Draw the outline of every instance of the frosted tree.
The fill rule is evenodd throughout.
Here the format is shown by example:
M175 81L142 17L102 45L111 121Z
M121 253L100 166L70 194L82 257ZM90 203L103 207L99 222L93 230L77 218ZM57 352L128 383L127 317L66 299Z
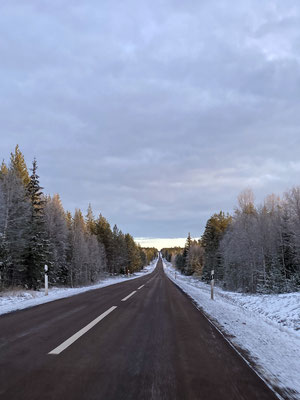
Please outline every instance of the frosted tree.
M68 229L66 217L59 195L55 194L52 198L50 196L46 198L45 209L44 207L45 215L45 222L47 237L49 241L50 252L50 256L48 260L49 266L49 278L51 283L58 283L65 284L67 283L68 275L67 254L69 245L68 238Z
M45 200L43 195L42 188L39 183L39 177L37 174L37 161L34 159L31 170L32 172L29 183L27 187L27 194L30 204L30 222L29 237L27 245L25 261L26 263L27 274L26 279L28 287L35 289L39 288L41 286L43 277L44 266L51 258L49 244L47 237L45 221Z
M285 266L286 272L289 279L294 280L295 285L300 285L300 187L295 187L285 194L285 198L286 204L288 211L288 232L290 247L290 254L289 254L292 258L292 262L289 261Z
M106 259L104 245L99 242L96 236L88 233L87 237L88 257L88 281L92 283L97 282L102 274L106 268Z
M86 231L85 222L82 214L80 210L76 209L72 223L71 236L71 259L69 271L69 280L72 287L75 286L81 285L88 282L89 279L88 268L89 251L86 239Z
M192 271L192 273L196 273L197 275L201 275L202 273L203 266L204 250L200 243L195 242L197 241L192 241L188 254L187 258L187 263L189 266L190 271Z
M257 211L254 205L254 197L252 192L248 189L240 194L238 198L238 202L239 206L236 210L230 228L226 230L220 249L222 253L224 266L224 281L228 288L235 289L240 289L247 291L256 292L258 273L261 263L261 256L260 245L257 236L257 231L258 227L257 220Z
M9 169L5 174L2 174L0 181L1 202L0 219L0 230L1 252L0 256L1 270L1 286L11 286L24 284L25 279L25 265L24 260L25 252L28 242L28 237L30 226L30 205L27 199L25 189L23 183L20 178L13 169Z

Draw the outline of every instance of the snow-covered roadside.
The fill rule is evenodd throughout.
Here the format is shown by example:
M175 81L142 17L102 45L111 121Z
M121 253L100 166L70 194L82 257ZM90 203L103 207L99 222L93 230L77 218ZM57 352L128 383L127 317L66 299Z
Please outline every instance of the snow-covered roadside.
M139 272L133 274L129 277L123 275L121 276L110 277L101 281L94 285L77 288L50 288L48 296L45 296L43 290L38 291L20 290L9 292L0 293L0 315L11 312L12 311L19 310L67 297L88 291L97 289L122 282L124 282L144 276L151 273L155 269L158 259L154 259L149 265L145 267Z
M262 296L244 295L230 292L226 292L219 288L215 288L215 301L210 300L210 286L192 277L182 276L177 270L175 279L175 271L171 264L164 260L164 269L169 278L191 297L198 305L231 341L234 346L243 350L250 355L251 365L255 364L255 370L262 376L274 387L279 387L288 399L300 399L300 332L299 328L300 318L300 293L293 293L285 295L266 295Z

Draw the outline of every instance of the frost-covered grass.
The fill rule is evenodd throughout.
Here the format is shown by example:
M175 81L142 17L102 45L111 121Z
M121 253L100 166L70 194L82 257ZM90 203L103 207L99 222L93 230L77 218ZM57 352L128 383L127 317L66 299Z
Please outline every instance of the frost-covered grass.
M245 354L249 354L248 358L259 374L275 387L279 387L289 399L300 399L300 293L293 293L278 295L250 295L228 292L216 287L214 302L210 298L210 286L193 277L184 276L177 272L175 281L175 271L171 264L164 261L164 268L167 275L184 291L192 297L197 304L232 342L235 347L241 349Z
M97 289L122 282L124 282L152 273L157 263L157 259L150 263L147 267L144 267L141 271L128 276L123 275L111 276L105 278L96 284L78 288L60 288L54 287L50 288L48 296L45 296L44 290L37 291L17 289L1 292L0 293L0 315L17 310L19 310L67 297L88 291Z

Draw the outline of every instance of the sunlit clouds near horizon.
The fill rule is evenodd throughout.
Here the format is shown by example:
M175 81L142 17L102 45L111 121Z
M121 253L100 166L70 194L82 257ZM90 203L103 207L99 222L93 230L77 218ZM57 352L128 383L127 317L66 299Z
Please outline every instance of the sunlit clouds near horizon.
M156 249L160 250L163 248L179 247L183 248L184 247L186 242L186 238L135 238L135 241L143 247L151 247L158 248ZM198 238L194 238L192 239L198 240Z
M300 3L296 0L264 2L257 0L238 2L213 0L208 2L170 0L162 1L86 1L68 0L37 1L3 0L0 5L0 112L1 158L8 162L10 153L18 143L29 167L34 155L37 159L41 184L47 194L59 193L65 208L72 211L77 207L85 212L90 202L96 216L101 212L111 223L138 238L185 238L189 232L196 237L200 237L208 217L221 210L233 212L239 192L248 187L252 188L259 203L272 192L280 195L292 185L299 185L300 115Z

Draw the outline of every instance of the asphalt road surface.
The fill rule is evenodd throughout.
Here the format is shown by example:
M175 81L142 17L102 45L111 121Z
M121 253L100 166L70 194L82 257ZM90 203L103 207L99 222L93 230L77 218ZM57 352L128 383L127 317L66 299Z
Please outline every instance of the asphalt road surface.
M275 395L230 346L219 333L194 306L189 298L178 289L164 274L161 259L152 274L130 281L95 290L28 309L0 316L0 399L11 400L61 400L105 400L130 399L134 400L151 399L157 400L164 399L180 400L197 399L209 400L276 399Z

